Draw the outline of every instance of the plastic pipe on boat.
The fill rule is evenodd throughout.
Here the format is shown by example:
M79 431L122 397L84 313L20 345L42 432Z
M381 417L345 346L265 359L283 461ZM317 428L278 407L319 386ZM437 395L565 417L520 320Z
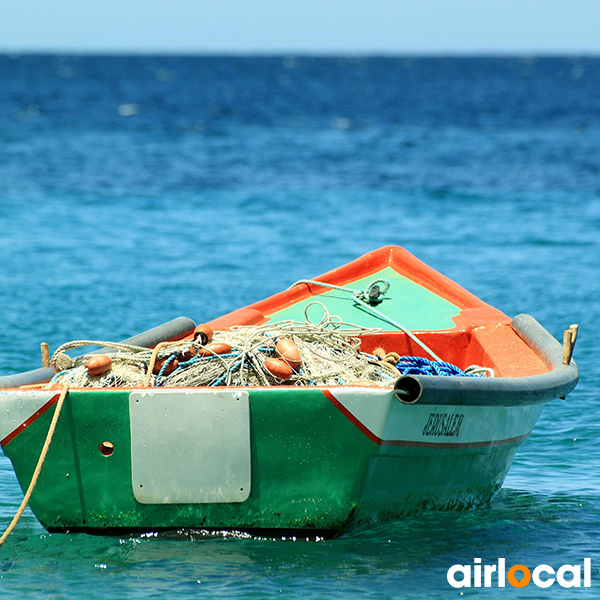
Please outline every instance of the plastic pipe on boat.
M121 342L127 344L148 348L152 348L162 341L182 339L193 332L196 326L193 320L186 317L179 317L168 322L138 334ZM50 367L33 370L17 374L4 376L0 376L0 388L10 388L41 383L49 380L55 375ZM92 352L92 354L107 354L111 352L104 349L100 349Z
M403 403L408 404L414 404L420 399L423 389L421 382L415 377L411 375L403 375L396 381L394 392L399 400Z

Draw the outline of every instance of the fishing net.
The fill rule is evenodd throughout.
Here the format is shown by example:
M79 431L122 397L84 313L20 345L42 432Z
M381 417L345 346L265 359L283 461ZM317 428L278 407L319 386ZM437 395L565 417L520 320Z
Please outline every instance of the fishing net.
M161 344L153 350L134 346L103 342L77 341L66 344L57 349L50 362L57 373L47 386L68 381L71 387L137 387L144 386L169 387L228 386L265 386L286 384L300 386L366 384L392 387L400 374L396 368L374 356L360 352L360 336L381 331L342 322L326 312L320 323L289 321L270 323L259 326L238 326L226 331L216 331L209 344L200 337L195 340ZM92 344L111 350L109 371L92 376L93 369L85 367L94 354L86 354L71 360L66 351ZM298 363L282 360L279 343L283 340L292 343L299 355Z

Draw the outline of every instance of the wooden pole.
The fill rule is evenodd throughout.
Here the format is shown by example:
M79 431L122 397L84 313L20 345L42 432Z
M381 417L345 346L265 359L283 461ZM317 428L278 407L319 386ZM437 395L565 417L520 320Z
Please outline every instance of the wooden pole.
M570 364L572 356L575 343L577 338L578 330L578 324L572 324L569 329L564 331L563 340L563 364L567 365Z
M50 366L49 347L47 343L42 341L41 345L42 367L47 368Z

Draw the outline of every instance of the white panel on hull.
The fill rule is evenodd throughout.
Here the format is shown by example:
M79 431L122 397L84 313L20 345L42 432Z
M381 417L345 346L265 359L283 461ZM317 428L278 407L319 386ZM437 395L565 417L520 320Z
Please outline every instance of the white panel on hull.
M140 503L149 504L243 502L250 494L251 474L249 393L242 391L182 390L133 391L129 398L131 437L132 481L134 496Z

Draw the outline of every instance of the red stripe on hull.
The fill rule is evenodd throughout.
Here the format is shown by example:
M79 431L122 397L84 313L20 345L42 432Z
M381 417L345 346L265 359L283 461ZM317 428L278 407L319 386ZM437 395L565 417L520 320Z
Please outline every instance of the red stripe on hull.
M52 398L20 425L3 439L0 442L0 446L3 448L43 414L58 401L60 394L56 394Z
M335 407L345 416L364 434L372 441L380 446L384 442L367 428L349 411L341 404L329 390L322 390L322 392Z

